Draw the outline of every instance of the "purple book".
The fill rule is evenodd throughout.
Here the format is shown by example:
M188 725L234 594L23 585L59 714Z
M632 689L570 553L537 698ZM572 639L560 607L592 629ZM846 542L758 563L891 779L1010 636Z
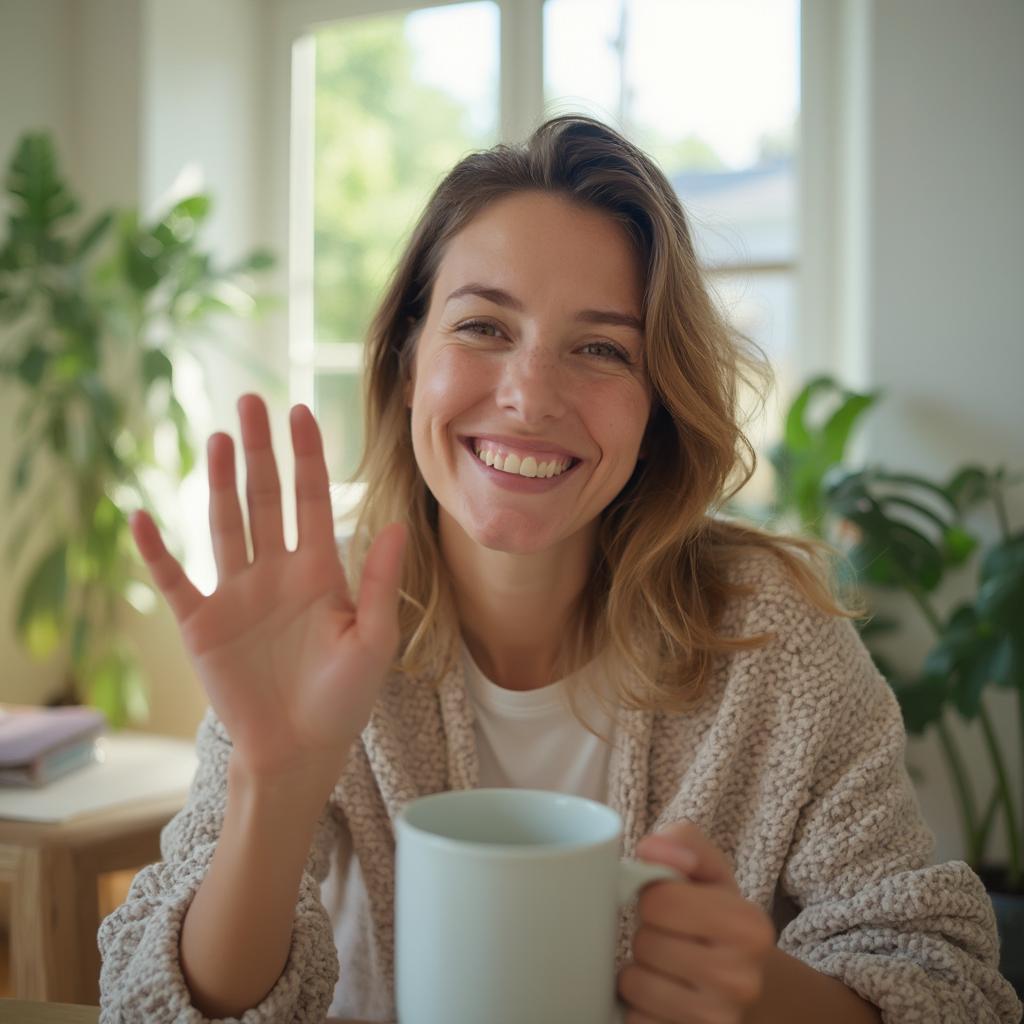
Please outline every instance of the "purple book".
M82 706L47 708L30 706L0 705L0 768L12 768L31 764L55 748L96 736L104 730L106 723L104 715L98 710Z

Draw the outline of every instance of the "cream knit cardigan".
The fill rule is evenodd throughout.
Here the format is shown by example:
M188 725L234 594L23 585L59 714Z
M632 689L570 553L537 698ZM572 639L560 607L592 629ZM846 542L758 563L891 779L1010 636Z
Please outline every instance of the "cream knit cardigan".
M724 625L736 636L771 630L777 639L767 647L722 657L699 708L685 715L622 711L609 769L608 802L623 819L622 855L631 856L641 837L683 817L693 820L728 857L743 895L774 916L779 948L843 982L880 1009L887 1024L1017 1024L1022 1006L998 970L998 941L992 905L978 877L961 861L932 865L933 837L924 823L904 763L905 736L898 704L848 621L825 616L806 604L774 557L757 556L736 577L756 585L756 594L729 607ZM319 891L331 858L357 856L370 902L357 955L339 969L351 999L365 1019L393 1021L394 817L408 801L423 794L477 786L478 768L471 711L459 666L435 687L429 679L392 675L320 819L298 898L290 955L282 975L261 1003L245 1012L241 1022L320 1022L330 1006L340 964ZM126 901L100 927L102 1022L201 1022L180 973L178 950L181 922L211 859L223 818L230 741L221 723L209 711L198 731L199 766L187 804L162 833L162 861L138 873ZM629 959L636 903L622 912L617 967Z

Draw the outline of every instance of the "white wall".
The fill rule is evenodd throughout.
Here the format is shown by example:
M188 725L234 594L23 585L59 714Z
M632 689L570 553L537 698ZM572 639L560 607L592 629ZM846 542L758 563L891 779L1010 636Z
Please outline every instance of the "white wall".
M72 97L70 59L71 39L68 11L72 0L39 0L35 3L4 0L0 8L0 157L5 167L21 131L45 128L54 135L60 151L68 157L71 149Z

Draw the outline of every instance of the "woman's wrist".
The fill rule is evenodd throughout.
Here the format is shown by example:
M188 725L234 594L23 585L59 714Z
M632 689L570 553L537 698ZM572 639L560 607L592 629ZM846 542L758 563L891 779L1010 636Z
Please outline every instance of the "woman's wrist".
M295 828L308 824L310 830L321 815L340 774L340 769L310 765L269 775L261 775L250 772L233 752L228 763L228 802L231 809L252 824L264 822Z

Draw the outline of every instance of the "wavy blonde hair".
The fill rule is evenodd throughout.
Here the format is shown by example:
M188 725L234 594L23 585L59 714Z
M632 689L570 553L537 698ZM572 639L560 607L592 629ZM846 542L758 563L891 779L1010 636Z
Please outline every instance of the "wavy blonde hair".
M357 509L347 558L356 577L373 536L390 521L405 521L409 528L399 610L401 640L396 669L438 682L458 657L460 632L455 603L437 539L437 504L416 467L404 394L438 270L448 242L491 202L520 191L542 191L609 215L625 228L641 256L644 282L645 363L655 397L645 438L649 457L639 461L628 483L601 515L591 580L578 597L555 678L569 675L599 653L611 659L618 705L680 712L700 696L718 655L765 644L770 636L734 637L719 629L723 610L732 599L750 590L730 580L730 566L759 551L776 555L810 603L830 614L853 616L839 602L830 565L835 551L817 541L776 535L720 517L719 510L753 475L757 457L739 421L738 390L744 382L763 398L772 376L761 351L729 325L713 299L697 260L684 210L664 174L651 159L608 125L581 115L563 115L544 122L523 145L500 145L464 157L438 185L413 231L387 285L366 339L363 390L366 445L354 477L367 487Z

